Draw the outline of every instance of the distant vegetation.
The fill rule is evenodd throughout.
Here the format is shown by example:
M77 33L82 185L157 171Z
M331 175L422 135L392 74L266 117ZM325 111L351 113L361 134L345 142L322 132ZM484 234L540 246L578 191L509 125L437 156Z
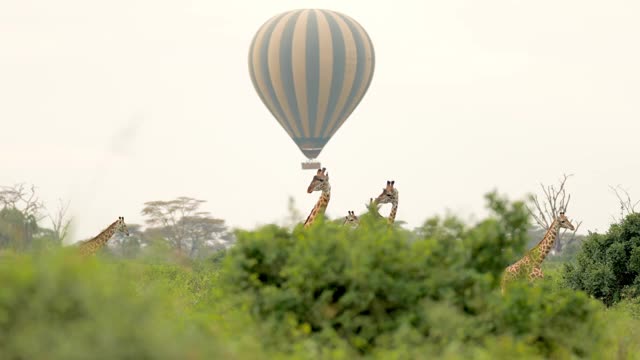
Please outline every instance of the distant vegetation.
M640 215L630 209L604 234L566 235L561 249L544 264L545 278L532 284L522 281L511 286L505 296L500 295L500 278L504 268L515 261L543 235L524 201L511 201L493 192L486 196L489 217L470 224L453 215L428 218L420 228L409 230L398 224L391 226L371 208L362 216L356 229L322 218L307 231L292 221L290 226L268 225L252 230L230 231L222 220L200 210L203 201L192 198L147 202L142 209L147 228L129 223L131 237L117 236L93 258L80 258L73 247L63 246L70 224L63 204L50 215L27 186L2 187L0 202L0 358L13 359L214 359L314 359L318 358L433 359L573 359L577 358L640 359Z
M140 212L145 216L146 228L139 224L126 223L131 235L127 238L117 233L109 243L109 248L103 251L104 255L128 258L134 258L144 254L150 256L155 252L164 249L174 249L173 254L191 258L205 257L230 245L234 240L234 235L222 219L212 217L209 213L200 208L206 201L188 197L179 197L172 200L146 202ZM29 250L33 251L62 245L69 237L71 222L67 212L69 204L61 202L55 211L49 211L38 198L33 186L29 187L22 184L11 186L0 186L0 249L10 249L18 251ZM94 237L116 219L107 219L103 227L95 230ZM48 227L43 223L50 223Z

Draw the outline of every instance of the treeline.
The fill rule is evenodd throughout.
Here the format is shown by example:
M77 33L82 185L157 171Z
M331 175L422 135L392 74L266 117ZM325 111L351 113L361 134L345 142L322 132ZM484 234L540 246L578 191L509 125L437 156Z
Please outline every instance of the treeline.
M208 212L202 210L202 206L207 201L185 196L170 200L152 201L144 203L141 212L145 219L145 224L126 223L131 236L125 237L117 233L102 252L115 256L131 258L162 250L173 250L177 254L188 257L207 256L221 249L229 247L234 241L234 234L226 225L223 219L214 217ZM0 249L10 249L18 251L35 250L65 245L69 238L72 222L68 212L70 204L60 201L54 209L47 208L39 198L34 185L19 184L11 186L0 186ZM584 237L575 233L561 235L551 256L563 254L567 258L576 253L577 246ZM544 234L546 228L544 223L534 222L529 229L530 241L526 247L531 248ZM287 226L294 227L302 215L290 198L289 209L291 218ZM344 218L338 217L334 222L341 223ZM417 234L421 231L420 227L412 230ZM95 229L96 236L102 229ZM396 221L397 224L403 225L403 221Z
M232 244L235 238L223 219L213 217L210 213L200 208L206 201L188 197L179 197L168 201L152 201L145 203L141 211L145 219L145 224L127 224L130 236L116 233L102 252L115 256L130 258L141 256L160 250L173 250L174 254L191 258L207 256ZM0 186L0 249L10 249L14 251L38 251L63 246L69 237L73 219L68 215L69 203L60 202L55 210L47 209L39 198L34 186L28 186L23 183L11 186ZM108 226L107 222L102 229L96 229L95 235Z

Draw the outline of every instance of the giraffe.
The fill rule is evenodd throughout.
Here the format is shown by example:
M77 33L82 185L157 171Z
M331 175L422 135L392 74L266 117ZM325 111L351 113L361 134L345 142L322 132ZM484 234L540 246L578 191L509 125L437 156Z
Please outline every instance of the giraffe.
M126 225L124 221L124 217L120 216L117 220L104 230L95 237L89 240L84 241L78 244L79 249L79 253L84 256L88 256L93 255L108 242L109 239L113 236L115 232L121 232L128 236L129 236L129 232Z
M351 210L350 209L347 216L345 216L345 220L343 224L344 225L348 225L355 228L356 227L359 225L359 220L357 215L355 215L355 212Z
M388 179L386 187L382 189L382 193L373 201L376 205L378 204L391 203L392 207L388 219L388 223L393 224L397 213L399 197L398 190L394 186L395 182L394 180L390 181Z
M304 224L305 229L309 228L315 220L319 214L324 214L330 200L331 193L331 189L328 172L326 172L326 168L322 168L317 171L308 187L307 192L309 194L315 191L321 191L321 195L316 204L307 218Z
M565 215L564 211L560 211L539 243L529 251L519 260L505 269L501 281L501 291L504 295L506 283L522 276L527 276L530 282L538 278L543 278L544 275L540 266L552 248L556 240L560 228L565 228L573 231L575 228L570 221Z

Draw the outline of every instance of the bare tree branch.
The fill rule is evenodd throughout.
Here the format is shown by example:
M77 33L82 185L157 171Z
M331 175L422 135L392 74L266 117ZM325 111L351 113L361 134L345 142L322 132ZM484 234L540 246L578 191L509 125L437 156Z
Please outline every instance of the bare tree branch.
M44 217L40 213L44 206L41 200L36 196L36 188L33 184L27 189L25 183L20 183L12 186L0 186L0 203L3 207L16 209L22 212L25 217L32 217L38 221L42 220Z
M620 185L615 186L617 187L609 186L614 193L618 199L620 206L620 219L616 220L614 216L614 221L621 221L627 216L631 214L635 214L636 212L635 207L640 204L640 200L633 202L630 195L629 196L628 190L625 189Z
M529 197L533 207L527 206L529 212L536 224L545 230L549 228L560 212L566 212L571 199L571 194L567 193L566 188L567 181L573 174L567 175L565 173L559 181L558 186L540 184L543 195L542 199L535 194ZM564 229L558 234L558 238L555 243L555 251L560 251L564 245L575 241L578 229L582 221L578 222L571 218L571 222L574 223L575 229L571 234L569 238L565 236L568 230Z
M48 217L52 224L53 232L56 238L55 240L60 244L62 244L68 235L71 223L71 219L67 217L67 213L69 206L70 202L68 200L65 204L60 198L59 203L55 214L48 213Z

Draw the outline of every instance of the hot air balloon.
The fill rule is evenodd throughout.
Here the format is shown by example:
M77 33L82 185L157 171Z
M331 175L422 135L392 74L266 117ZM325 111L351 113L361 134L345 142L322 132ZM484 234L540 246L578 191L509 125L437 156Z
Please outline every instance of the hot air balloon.
M263 103L292 139L308 160L301 165L303 169L319 169L321 163L314 161L327 143L359 104L370 86L374 71L375 59L373 44L363 27L350 17L334 11L321 9L300 9L282 13L271 18L260 27L254 37L250 47L248 59L250 76L254 87Z

